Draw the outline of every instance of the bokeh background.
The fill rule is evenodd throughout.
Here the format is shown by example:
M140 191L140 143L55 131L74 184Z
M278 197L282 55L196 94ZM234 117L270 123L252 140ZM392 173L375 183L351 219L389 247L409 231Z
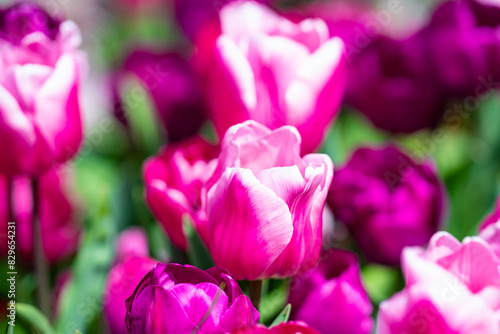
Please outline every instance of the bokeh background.
M69 216L79 232L68 252L51 264L50 273L56 288L53 302L55 326L60 333L68 333L67 328L78 328L85 333L106 333L106 325L102 313L104 284L115 257L116 241L120 232L132 226L139 226L148 233L150 256L162 261L183 260L183 254L173 247L145 204L141 168L144 160L157 152L162 145L200 133L213 141L217 140L204 98L199 70L204 65L195 57L200 47L199 34L217 15L217 10L227 1L159 0L39 0L40 4L51 14L75 20L83 33L83 48L88 54L90 66L81 91L82 110L85 123L85 143L75 159L68 164L65 185L72 208ZM287 1L271 1L271 6L293 20L311 16L324 18L331 34L341 36L346 43L349 78L341 112L330 128L320 151L329 154L337 168L343 165L357 147L395 143L417 162L433 161L445 185L448 202L442 228L458 238L477 234L477 226L492 209L499 192L500 168L500 11L483 13L476 9L442 8L444 1L427 0L347 1ZM404 286L399 268L369 263L359 251L363 277L370 298L375 306ZM282 283L270 281L262 303L261 316L264 321L272 320L286 302L286 288ZM36 284L29 260L18 260L17 302L33 303ZM326 212L327 246L353 246L347 230ZM6 296L8 287L2 280L0 296ZM1 258L0 271L7 272L7 262ZM28 333L20 326L16 326L16 333ZM5 309L1 307L0 314L3 322ZM13 2L1 0L2 7Z

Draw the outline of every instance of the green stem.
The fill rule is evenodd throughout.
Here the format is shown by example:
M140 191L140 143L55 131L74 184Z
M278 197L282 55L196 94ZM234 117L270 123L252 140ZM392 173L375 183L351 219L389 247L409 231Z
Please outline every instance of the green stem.
M256 280L254 281L250 281L249 284L249 296L252 303L257 310L259 309L260 300L261 298L262 284L262 280Z
M34 252L35 270L36 279L38 283L37 295L38 301L38 305L42 313L48 318L50 318L50 304L49 285L48 266L43 247L41 227L39 220L39 186L38 181L35 176L32 180L32 197L33 195L32 215Z

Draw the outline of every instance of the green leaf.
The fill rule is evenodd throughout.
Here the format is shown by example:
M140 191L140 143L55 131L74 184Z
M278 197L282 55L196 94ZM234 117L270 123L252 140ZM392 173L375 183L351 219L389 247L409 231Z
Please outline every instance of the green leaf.
M75 334L82 334L79 330L75 329L74 333L75 331Z
M126 112L126 116L132 128L132 134L134 143L140 150L148 155L153 155L157 151L161 144L162 139L160 133L163 129L155 111L156 107L148 90L140 83L139 79L132 76L126 80L123 97L123 105Z
M26 323L34 329L37 333L46 334L53 334L55 333L49 321L38 309L31 305L22 303L16 303L16 314L22 322Z
M193 265L204 270L214 266L213 260L210 254L205 245L193 227L193 223L191 219L187 214L183 218L183 230L188 242L188 249L187 253L189 261Z
M289 302L284 308L271 324L270 327L272 327L280 324L281 323L287 322L290 316L291 309L291 305Z
M260 323L268 324L273 321L276 317L282 310L287 301L288 293L288 286L285 281L279 280L265 280L263 283L263 290L259 308L260 318Z
M387 299L400 289L401 281L402 280L400 272L395 268L374 264L370 264L362 267L362 275L365 288L372 302L377 305L382 301Z

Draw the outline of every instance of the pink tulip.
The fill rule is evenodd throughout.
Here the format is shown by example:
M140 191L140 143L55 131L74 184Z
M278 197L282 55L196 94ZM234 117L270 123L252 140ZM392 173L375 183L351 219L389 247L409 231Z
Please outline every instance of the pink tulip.
M207 196L208 230L208 246L216 264L228 270L237 279L247 279L252 280L270 277L286 277L302 273L315 265L319 257L322 239L322 214L326 197L333 175L333 164L328 156L321 154L310 154L300 158L300 135L294 127L284 126L273 131L254 121L247 121L231 127L223 138L219 164L212 178L207 185L210 189Z
M158 261L147 257L130 257L124 261L115 265L111 270L108 276L103 298L103 304L105 316L112 334L120 334L127 333L125 322L125 318L127 313L126 308L125 301L134 291L136 287L147 273L153 268Z
M144 164L144 180L146 188L145 194L148 205L167 233L173 243L178 247L185 250L187 246L183 231L182 221L185 215L191 218L202 238L206 238L205 226L207 220L202 193L204 183L212 174L217 162L211 160L217 157L218 148L208 143L199 136L180 143L166 146L158 155L150 158Z
M427 250L419 247L409 247L404 250L402 258L406 285L405 289L380 305L378 328L378 334L401 333L444 334L498 334L500 330L500 259L494 252L491 245L479 237L466 238L462 244L446 232L438 232L432 238Z
M310 153L320 145L328 125L337 113L343 96L346 79L344 44L340 38L329 38L328 28L321 19L308 19L296 24L277 14L264 5L249 1L235 1L223 7L220 12L221 34L215 42L213 59L207 82L213 120L220 138L230 126L252 118L272 129L285 125L294 125L303 138L302 147L302 154Z
M140 228L134 227L122 232L118 238L116 245L115 265L111 269L107 279L103 296L103 307L106 320L112 334L120 334L127 333L125 322L126 312L125 301L134 291L136 287L144 276L151 270L158 261L150 258L148 248L148 241L144 230Z
M29 174L39 174L56 163L64 162L76 153L82 140L82 128L78 95L80 78L84 69L85 61L84 55L78 48L81 42L81 37L77 26L71 21L60 22L52 18L34 4L18 4L0 12L0 142L9 149L5 150L0 157L0 173L6 175Z
M57 170L52 169L39 176L39 221L41 225L42 244L45 255L49 262L55 262L69 256L77 249L80 229L77 224L73 206L69 199L65 190L64 179L58 174ZM32 190L30 180L25 177L16 177L13 181L13 212L16 225L16 248L17 254L26 260L31 261L33 254L32 211ZM0 176L0 225L1 231L7 231L8 213L8 203L7 182L5 178ZM1 254L7 254L7 233L0 233Z
M316 330L310 327L306 324L302 322L294 321L284 323L268 328L262 325L256 325L235 331L231 332L231 334L320 334Z

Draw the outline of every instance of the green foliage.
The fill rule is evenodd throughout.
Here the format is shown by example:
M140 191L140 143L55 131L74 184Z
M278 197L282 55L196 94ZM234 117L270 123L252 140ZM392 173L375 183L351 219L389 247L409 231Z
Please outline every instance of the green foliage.
M290 316L291 308L291 304L287 304L285 307L275 319L271 324L270 327L273 327L280 324L281 323L287 322Z
M39 334L55 334L54 330L51 325L48 319L35 307L31 305L27 304L20 303L16 303L16 315L19 320L27 324L32 330L32 332Z

